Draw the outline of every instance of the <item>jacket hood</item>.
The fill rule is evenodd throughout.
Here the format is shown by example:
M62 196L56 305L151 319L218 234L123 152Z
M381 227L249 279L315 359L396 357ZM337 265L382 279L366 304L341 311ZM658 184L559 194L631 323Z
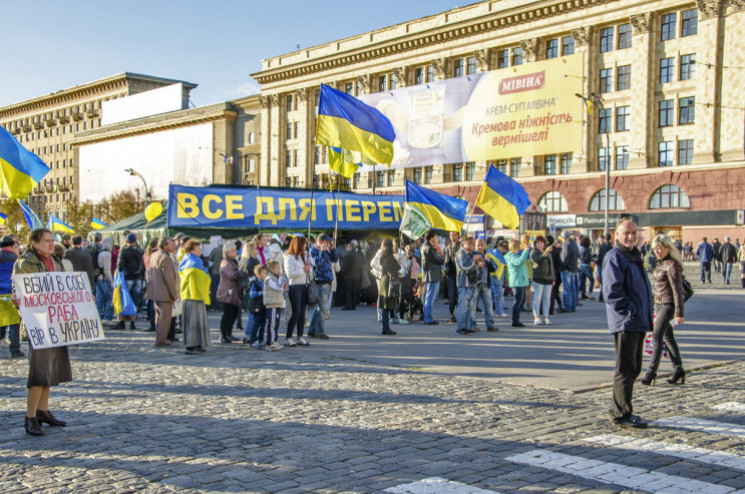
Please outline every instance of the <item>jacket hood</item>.
M110 238L107 238L103 239L101 243L104 248L105 249L111 252L113 249L114 242L113 238L108 237Z

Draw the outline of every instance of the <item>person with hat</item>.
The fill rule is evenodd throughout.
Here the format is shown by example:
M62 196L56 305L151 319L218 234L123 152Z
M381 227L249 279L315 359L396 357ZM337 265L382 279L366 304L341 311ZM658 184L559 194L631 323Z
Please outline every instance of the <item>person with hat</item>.
M7 334L10 343L9 347L11 358L19 358L25 356L20 347L20 337L19 333L20 325L20 320L18 311L11 301L11 296L13 291L12 276L13 267L20 253L20 245L15 241L13 237L5 235L0 240L0 340L5 340Z
M120 251L117 263L117 270L122 272L125 282L128 291L138 313L141 303L142 284L145 271L143 261L144 253L142 249L138 244L137 234L133 233L128 233L125 239L127 245ZM111 329L125 329L125 319L130 319L130 330L136 330L135 322L138 314L130 316L121 316L119 323Z

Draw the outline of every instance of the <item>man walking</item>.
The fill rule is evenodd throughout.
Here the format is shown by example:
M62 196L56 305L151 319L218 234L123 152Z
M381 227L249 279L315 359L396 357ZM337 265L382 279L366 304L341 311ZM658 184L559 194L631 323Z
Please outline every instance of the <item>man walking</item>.
M135 233L130 233L125 237L127 246L120 251L117 263L117 269L122 272L125 281L126 287L133 301L136 311L139 312L141 301L142 280L144 275L143 268L143 259L144 253L137 243L137 237ZM136 330L135 322L138 314L130 316L130 330ZM121 321L112 329L125 329L125 316L121 316Z
M737 258L737 249L731 242L731 237L727 236L724 243L720 247L719 253L722 265L721 266L723 277L723 283L728 285L730 282L730 277L733 265Z
M160 240L159 249L150 256L147 271L147 298L154 301L155 306L156 346L169 346L174 338L175 327L171 324L173 307L173 303L179 299L180 289L179 277L171 256L176 253L177 246L173 239L164 238Z
M707 279L710 284L711 282L711 264L714 258L714 249L712 245L707 242L707 237L703 237L701 242L697 247L695 253L698 258L700 263L701 279L702 285Z
M449 237L450 242L445 251L444 263L445 267L445 274L447 278L447 293L451 318L448 322L452 323L456 322L456 310L458 303L458 298L459 290L457 280L458 276L457 263L457 258L458 252L461 246L461 242L458 232L450 232Z
M429 230L425 235L425 243L421 249L422 265L422 281L425 285L425 291L423 307L424 319L424 324L431 325L435 325L440 324L433 317L433 309L434 305L442 278L442 268L444 261L441 248L439 247L437 235L434 230Z
M575 312L578 300L578 286L577 279L579 255L579 250L573 236L567 231L561 233L565 240L561 248L560 259L561 263L560 268L560 275L563 286L563 310L559 309L559 312Z
M316 337L322 339L329 339L325 332L325 321L329 316L329 298L331 295L331 286L334 276L332 264L338 261L338 257L330 237L326 233L322 233L318 237L315 244L310 248L310 254L319 302L315 306L308 332L308 337Z
M74 271L87 273L90 283L92 293L95 293L95 278L93 261L91 256L82 250L82 236L76 235L72 237L72 247L65 253L65 258L71 261Z
M645 334L653 329L653 309L651 288L637 244L638 240L637 225L630 216L622 216L616 227L616 246L607 253L603 267L603 291L609 328L615 339L616 362L613 386L613 405L611 412L612 422L618 426L641 428L647 428L647 422L633 414L632 399L634 383L642 369Z
M721 254L720 250L722 245L718 238L714 238L714 242L712 244L714 254L712 262L713 262L713 266L716 272L720 272L721 268Z

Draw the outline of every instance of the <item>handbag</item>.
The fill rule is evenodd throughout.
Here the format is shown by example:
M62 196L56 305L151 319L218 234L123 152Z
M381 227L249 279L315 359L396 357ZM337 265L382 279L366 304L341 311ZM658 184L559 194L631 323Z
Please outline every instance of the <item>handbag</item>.
M685 277L686 276L682 276L682 283L684 294L684 302L687 302L694 294L695 293L690 283Z
M399 279L389 275L388 289L387 294L387 298L399 298L401 294L401 284Z
M315 281L310 281L306 283L307 295L307 305L315 305L319 303L320 299L318 293L318 286Z

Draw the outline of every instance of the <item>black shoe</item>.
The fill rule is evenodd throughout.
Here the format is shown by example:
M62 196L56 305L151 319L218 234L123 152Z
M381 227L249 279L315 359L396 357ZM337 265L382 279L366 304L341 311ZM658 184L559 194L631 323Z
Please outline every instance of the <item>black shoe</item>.
M322 333L318 335L318 338L324 340L328 340L329 338L329 337L326 333Z
M390 330L383 330L382 333L384 335L394 335L398 334L394 331L389 329Z
M626 417L619 419L615 418L611 419L612 423L617 426L621 427L625 427L645 429L648 428L648 423L638 416L633 414L628 417Z
M21 358L27 356L21 351L19 351L11 354L11 358Z
M520 322L515 322L517 323L512 323L512 327L525 327L525 325L524 324Z
M183 334L183 330L179 329L176 329L175 332L175 334Z
M430 322L426 322L423 324L428 325L439 325L439 322L435 320L434 320Z
M230 339L235 342L236 341L241 341L241 339L237 337L233 336L231 336Z
M686 372L681 368L677 370L676 370L674 374L671 378L667 380L668 384L674 385L676 384L680 384L684 385L685 383Z
M26 415L24 425L25 429L28 434L36 436L40 436L44 435L41 425L35 417L27 417Z
M189 349L187 348L185 352L186 355L197 355L201 353L193 349Z
M457 319L455 317L451 317L447 322L448 323L453 323L451 324L457 323Z
M173 338L169 338L169 341L173 342L177 342L182 341L179 338L175 337Z
M457 331L456 329L456 334L463 335L467 335L474 334L472 333L474 332L469 329L458 329Z
M564 308L560 308L556 311L559 313L568 313L572 311L566 310Z
M129 329L131 330L135 330L137 329L135 325L135 323L136 322L132 321L131 320Z
M221 337L220 342L224 344L228 344L232 343L232 340L229 338L222 338Z
M250 340L248 338L244 338L242 341L243 345L247 345L250 344Z
M658 373L654 372L648 371L645 375L641 380L641 384L648 386L653 386L655 382L657 374Z
M116 330L122 330L126 329L125 323L124 321L120 321L115 325L113 326L109 329Z
M37 410L36 416L36 420L40 423L46 423L53 427L58 427L56 426L62 427L66 426L66 422L56 419L48 410L46 411Z

